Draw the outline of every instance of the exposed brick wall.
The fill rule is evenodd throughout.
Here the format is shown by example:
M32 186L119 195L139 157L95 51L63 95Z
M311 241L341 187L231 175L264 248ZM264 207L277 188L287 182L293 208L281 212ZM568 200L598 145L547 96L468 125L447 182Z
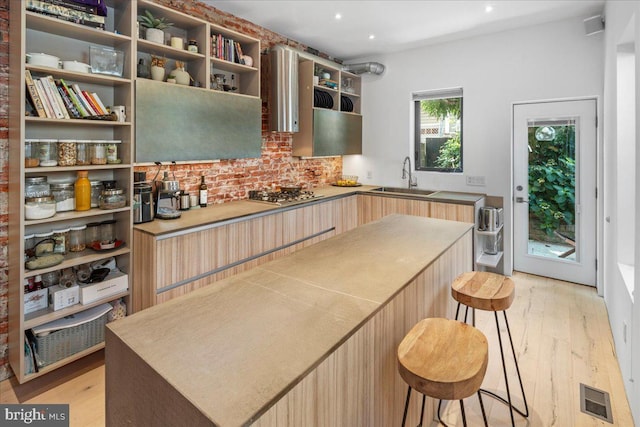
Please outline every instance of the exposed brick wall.
M301 183L308 187L317 187L333 181L342 171L342 158L308 159L293 158L291 154L291 135L267 132L266 125L269 118L266 106L269 95L268 64L263 56L261 94L263 105L263 129L262 156L257 159L228 160L176 166L173 171L187 191L195 191L203 172L209 187L209 203L219 203L246 198L248 190L277 185ZM8 274L7 250L8 240L7 228L8 154L8 87L9 23L9 0L0 0L0 381L12 375L8 364L7 345L8 319L7 312ZM282 36L244 20L192 0L156 0L156 2L260 39L263 50L275 44L282 43L299 48L303 46ZM157 167L136 167L136 171L145 171L150 180L155 175Z

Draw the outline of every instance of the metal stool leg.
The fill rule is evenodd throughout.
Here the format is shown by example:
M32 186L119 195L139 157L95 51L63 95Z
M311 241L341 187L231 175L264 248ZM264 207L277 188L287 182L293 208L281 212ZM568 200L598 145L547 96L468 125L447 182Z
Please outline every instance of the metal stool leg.
M424 395L423 394L422 405L421 414L420 419L419 426L422 427L423 425L424 412L426 400L426 396Z
M441 408L442 400L439 400L439 402L437 410L437 417L438 423L444 425L442 426L449 427L441 420L440 411L441 413Z
M460 402L461 414L462 414L463 426L466 427L467 427L466 417L465 413L463 400L462 399L458 402Z
M482 389L479 391L495 398L501 402L509 406L512 426L515 427L515 422L513 413L514 411L526 418L529 416L528 406L516 356L506 314L506 311L503 311L504 316L513 357L525 407L524 412L514 406L511 400L510 390L507 375L504 353L499 325L498 314L494 312L502 362L503 366L503 372L505 380L507 396L506 400L495 393Z
M411 390L412 390L410 386L408 386L408 389L406 401L404 411L402 425L402 427L406 426L405 425L408 410L409 402L410 402Z
M488 427L488 423L486 414L482 399L482 397L480 391L477 392L477 393L479 401L483 419L485 427Z

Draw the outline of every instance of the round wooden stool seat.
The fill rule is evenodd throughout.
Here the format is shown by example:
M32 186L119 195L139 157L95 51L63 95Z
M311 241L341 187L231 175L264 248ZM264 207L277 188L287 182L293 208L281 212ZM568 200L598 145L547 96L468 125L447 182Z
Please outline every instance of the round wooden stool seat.
M414 326L403 339L398 348L398 363L400 375L409 386L427 396L447 400L460 400L470 396L479 390L487 368L488 360L488 344L484 334L471 325L452 320L440 318L429 318L421 321Z
M457 277L452 285L452 295L455 300L469 307L487 311L504 311L510 307L514 299L514 284L512 280L504 275L488 272L476 272L465 273Z

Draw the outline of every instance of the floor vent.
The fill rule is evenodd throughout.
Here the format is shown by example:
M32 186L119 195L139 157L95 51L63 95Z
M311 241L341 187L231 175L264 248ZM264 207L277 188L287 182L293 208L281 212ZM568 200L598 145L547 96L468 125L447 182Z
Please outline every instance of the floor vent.
M611 406L609 393L604 391L599 390L581 383L580 386L580 406L582 412L613 424L613 419L611 411Z

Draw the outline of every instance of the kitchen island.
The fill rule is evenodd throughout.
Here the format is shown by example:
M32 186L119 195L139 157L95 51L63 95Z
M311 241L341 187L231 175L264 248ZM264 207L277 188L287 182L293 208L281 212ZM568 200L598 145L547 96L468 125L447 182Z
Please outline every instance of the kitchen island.
M422 317L451 316L450 284L459 273L472 269L472 224L412 216L392 215L380 220L360 226L300 250L108 325L106 333L106 407L107 425L272 426L311 426L315 425L384 426L397 424L401 420L406 387L397 373L395 351L404 334ZM418 413L418 399L414 399L413 415ZM433 405L428 405L427 417L433 414Z

